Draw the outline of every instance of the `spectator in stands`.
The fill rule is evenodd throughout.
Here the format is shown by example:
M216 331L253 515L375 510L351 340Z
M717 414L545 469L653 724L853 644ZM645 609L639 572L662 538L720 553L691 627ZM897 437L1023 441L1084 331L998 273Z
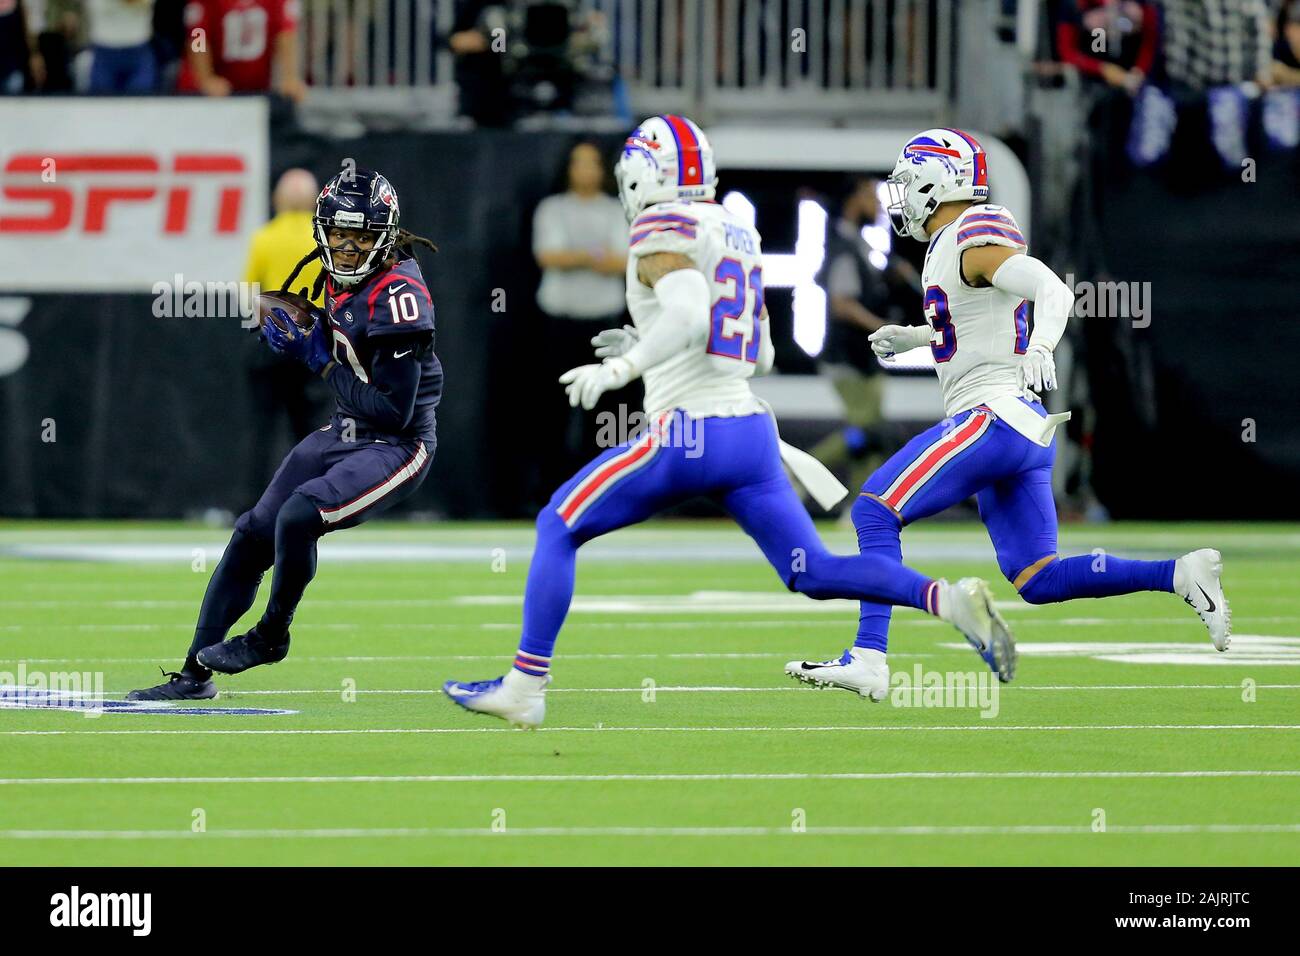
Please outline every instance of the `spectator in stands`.
M41 92L71 92L75 89L84 89L89 72L87 68L75 69L80 58L80 67L89 67L89 54L86 48L84 8L83 0L23 0L28 22L28 33L35 36L36 48L43 67L43 80L39 86ZM78 58L77 53L85 51L85 57ZM74 83L74 71L78 81Z
M89 93L149 93L157 87L157 63L151 42L154 0L85 0L92 57L88 89Z
M1272 78L1273 83L1279 86L1300 86L1300 0L1288 0L1279 11L1276 34L1273 51Z
M34 41L24 0L0 0L0 94L16 94L39 88L43 85L45 77L44 62Z
M1267 0L1164 0L1161 32L1164 70L1176 90L1196 92L1217 86L1248 82L1269 83L1272 64L1272 42L1271 17Z
M250 463L255 483L265 484L280 456L276 432L281 411L286 416L294 441L301 439L318 424L318 411L324 398L321 380L296 360L278 357L249 335L249 377L256 406L270 416L263 426L251 430L254 445ZM314 176L305 169L290 169L279 177L273 195L274 217L253 235L244 280L268 291L281 289L298 261L315 246L312 219L319 187ZM300 273L298 284L312 290L321 266L315 261Z
M567 168L567 191L542 200L533 217L533 251L542 274L536 302L546 318L546 374L551 384L566 370L593 361L592 337L602 330L623 326L628 229L621 203L608 192L610 174L597 147L588 141L572 148ZM609 393L592 414L570 409L563 391L557 388L545 393L555 415L548 436L553 435L564 452L551 458L558 482L592 457L598 413L616 410L620 403L631 404L636 389Z
M185 0L155 0L153 15L153 33L152 40L158 72L158 89L169 92L175 90L182 65L182 53L187 47L187 32L185 24Z
M1076 67L1084 76L1133 93L1140 87L1152 70L1157 52L1159 34L1158 15L1155 3L1136 0L1060 0L1056 30L1058 53L1062 61Z
M455 77L459 92L459 112L480 126L497 127L508 126L514 117L503 67L504 61L503 50L492 50L492 39L486 18L499 3L492 0L456 0L453 29L448 38L448 45L455 58Z
M272 68L279 74L274 91L298 103L305 97L306 89L299 75L297 45L299 0L191 0L185 10L187 56L178 88L211 96L272 91Z
M901 258L889 258L871 248L863 235L863 227L875 223L880 213L879 181L871 177L850 177L843 195L838 218L828 224L824 263L816 280L827 292L828 315L827 335L820 363L845 405L845 426L829 436L812 449L812 454L834 471L849 470L850 487L859 487L879 462L884 445L880 433L883 377L867 336L890 321L892 285L916 282L915 270Z

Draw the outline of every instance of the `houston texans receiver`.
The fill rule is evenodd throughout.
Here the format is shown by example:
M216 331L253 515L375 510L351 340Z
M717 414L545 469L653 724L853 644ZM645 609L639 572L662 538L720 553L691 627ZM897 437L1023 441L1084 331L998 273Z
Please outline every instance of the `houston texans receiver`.
M271 350L298 359L324 378L337 398L331 422L304 439L289 453L256 505L237 519L233 535L207 587L191 647L182 668L162 684L127 695L135 700L204 699L217 696L211 673L237 674L253 666L281 661L288 653L293 614L316 569L317 540L326 533L360 524L410 496L426 479L436 444L435 413L443 388L443 371L434 350L434 311L428 290L411 245L432 243L399 228L399 201L391 184L376 172L346 169L324 186L315 205L314 228L317 248L303 258L285 284L290 288L303 267L319 256L325 308L312 310L300 335L282 309L278 321L263 321L262 334ZM269 601L259 623L246 633L226 641L229 629L252 605L265 570L274 567Z

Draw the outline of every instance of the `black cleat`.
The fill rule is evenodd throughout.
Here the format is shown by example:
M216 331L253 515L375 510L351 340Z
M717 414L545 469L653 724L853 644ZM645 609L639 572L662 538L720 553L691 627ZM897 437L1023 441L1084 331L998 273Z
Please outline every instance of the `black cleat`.
M211 645L199 651L196 658L199 664L214 671L234 675L258 665L277 663L286 657L289 649L289 634L285 636L282 644L270 644L255 627L250 631L222 643Z
M186 673L168 672L160 668L168 680L161 684L149 688L133 690L126 695L126 700L133 701L205 700L216 698L218 693L214 683L210 678L201 680Z

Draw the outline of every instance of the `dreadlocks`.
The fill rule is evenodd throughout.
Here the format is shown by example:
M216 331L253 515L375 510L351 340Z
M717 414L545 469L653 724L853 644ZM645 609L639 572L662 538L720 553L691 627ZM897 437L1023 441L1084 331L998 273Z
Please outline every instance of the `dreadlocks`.
M384 265L389 266L398 261L399 255L415 259L415 245L421 245L436 253L439 249L431 240L404 229L399 228L392 254L385 261ZM320 255L319 249L314 249L301 258L285 282L283 288L291 291L293 284L302 270ZM319 298L323 290L326 272L322 267L308 297L314 301ZM302 294L307 294L305 288Z

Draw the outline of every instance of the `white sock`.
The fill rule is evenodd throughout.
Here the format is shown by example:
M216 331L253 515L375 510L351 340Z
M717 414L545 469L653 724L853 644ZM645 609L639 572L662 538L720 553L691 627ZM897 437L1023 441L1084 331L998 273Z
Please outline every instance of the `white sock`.
M1175 593L1181 594L1185 594L1189 591L1190 584L1184 558L1181 557L1176 559L1173 580L1173 586Z
M886 662L886 653L875 649L854 647L849 650L852 659L864 662L872 666L884 665Z
M544 689L549 679L549 675L533 675L525 673L512 666L503 679L503 686L512 689L517 689L528 692Z

